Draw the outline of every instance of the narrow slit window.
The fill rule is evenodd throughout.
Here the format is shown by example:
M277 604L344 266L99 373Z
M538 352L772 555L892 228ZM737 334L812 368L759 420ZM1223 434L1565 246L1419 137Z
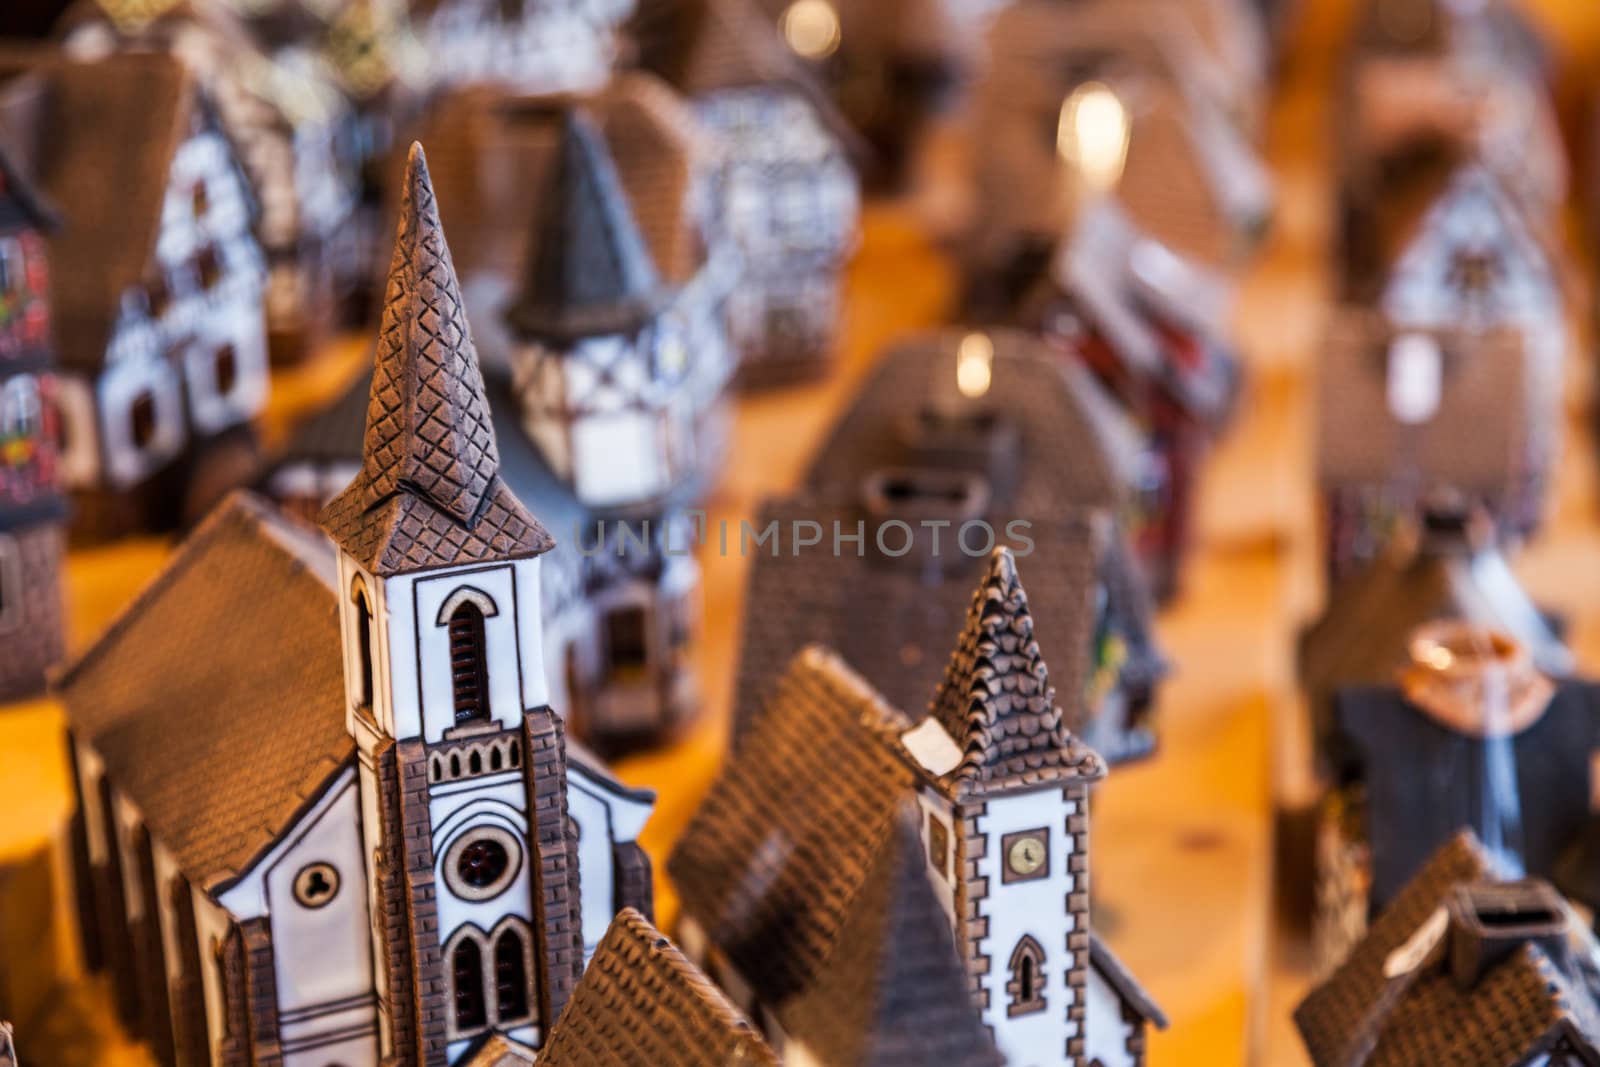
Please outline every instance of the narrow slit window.
M454 986L454 1007L455 1025L459 1035L487 1026L487 1007L485 996L481 949L476 941L469 938L461 941L455 949L452 962Z
M514 929L507 929L500 934L495 944L495 977L498 1017L502 1024L519 1021L528 1015L528 991L525 942L521 933Z
M372 611L365 589L357 585L353 596L357 617L357 638L360 676L358 683L358 706L371 709L373 697Z
M481 609L468 600L459 605L452 614L448 625L455 717L457 724L486 718L489 712L485 646L484 618Z
M1044 995L1044 951L1039 942L1030 935L1024 935L1013 950L1008 965L1010 976L1006 986L1009 999L1007 1010L1008 1016L1017 1016L1046 1010L1046 1001Z

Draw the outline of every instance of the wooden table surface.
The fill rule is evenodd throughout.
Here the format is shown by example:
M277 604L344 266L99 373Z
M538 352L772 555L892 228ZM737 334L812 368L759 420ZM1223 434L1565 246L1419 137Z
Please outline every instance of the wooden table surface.
M1161 696L1159 755L1111 775L1092 798L1091 840L1095 925L1170 1016L1171 1027L1150 1040L1151 1065L1304 1063L1287 1015L1308 981L1302 944L1271 921L1272 803L1275 782L1294 775L1297 749L1290 652L1295 626L1316 607L1307 373L1326 312L1327 197L1325 85L1330 47L1342 16L1340 0L1318 0L1298 35L1297 60L1270 113L1265 143L1281 181L1277 226L1260 260L1241 286L1238 335L1252 376L1242 416L1207 467L1200 501L1199 544L1180 599L1159 620L1159 635L1177 670ZM930 195L868 209L862 250L851 268L839 366L827 383L739 400L727 471L707 508L710 522L751 516L762 495L792 487L811 449L885 340L942 316L953 284L949 264L926 235L925 217ZM743 559L704 552L704 617L695 655L706 703L704 719L671 748L625 761L617 770L627 782L655 787L661 799L643 840L659 862L716 771L727 726L745 572ZM1570 442L1557 487L1557 518L1549 534L1520 560L1519 568L1544 603L1569 615L1581 661L1600 663L1600 583L1593 466L1587 439ZM58 708L42 702L0 712L0 774L10 801L0 823L0 866L59 845L68 796ZM73 554L68 575L73 647L81 649L158 569L169 548L156 540ZM340 388L367 356L364 338L342 343L312 367L280 377L265 429L270 438ZM1600 20L1583 5L1546 0L1553 21L1572 42L1600 40ZM74 996L81 1028L107 1031L98 984L86 981ZM103 1034L92 1061L107 1064L147 1063L141 1051ZM663 923L676 911L670 885L657 895ZM65 952L64 887L53 923ZM1573 396L1584 398L1586 374L1574 373Z

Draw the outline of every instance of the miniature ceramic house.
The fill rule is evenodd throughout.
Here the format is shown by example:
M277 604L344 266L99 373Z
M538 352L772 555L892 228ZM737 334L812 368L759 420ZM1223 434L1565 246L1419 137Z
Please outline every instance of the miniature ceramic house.
M689 550L693 535L686 518L674 510L631 523L585 506L551 472L518 423L514 393L503 372L490 371L486 381L504 478L514 493L556 533L557 543L543 558L540 597L543 609L544 659L550 665L550 704L564 716L569 732L606 754L665 740L699 709L698 693L686 653L696 625L699 570ZM295 513L312 516L359 472L370 376L361 376L338 400L302 424L263 480L263 490Z
M418 148L382 326L363 465L356 481L323 512L327 537L242 493L212 515L103 639L63 676L81 804L75 836L91 904L84 925L90 957L110 967L124 1020L137 1026L164 1062L235 1064L270 1058L293 1064L460 1063L492 1035L537 1049L617 908L650 909L650 862L635 840L653 798L623 787L568 745L547 700L537 584L550 537L504 484L476 358Z
M251 419L263 408L268 394L267 348L262 306L266 266L252 229L255 208L248 182L229 141L180 62L162 53L127 53L92 62L60 61L43 52L5 57L7 109L23 165L31 167L44 191L71 222L50 237L55 335L61 366L59 397L64 437L61 470L76 505L74 531L92 539L138 529L168 529L202 510L248 476L258 459ZM106 195L104 176L118 175L117 195Z
M525 93L585 92L600 88L609 77L617 54L617 30L632 11L632 0L575 0L559 3L525 0L408 0L424 73L422 81L434 92L476 83L496 84Z
M718 164L709 193L719 206L710 213L718 224L710 238L731 241L742 267L740 284L729 294L727 309L733 343L741 353L740 384L761 386L815 377L826 370L839 309L839 272L854 246L859 212L857 180L846 153L845 125L750 0L646 0L635 23L645 63L691 99L700 124L718 141Z
M733 366L725 333L708 310L712 295L675 293L663 277L642 234L607 147L586 115L570 110L562 117L561 143L536 220L519 290L504 312L514 349L510 356L524 428L552 471L588 507L615 509L651 507L702 493L719 468L726 417L724 390Z
M64 646L61 580L66 515L60 478L59 425L51 337L48 235L58 223L11 160L0 150L0 699L13 699L42 689L47 668L60 658Z
M729 1064L776 1067L780 1060L751 1024L714 985L638 912L626 908L617 917L594 955L538 1061L546 1067L722 1067Z
M1336 694L1331 758L1338 783L1327 804L1319 844L1319 924L1330 959L1339 934L1359 933L1360 918L1387 907L1432 851L1463 827L1472 828L1508 869L1551 878L1560 855L1583 833L1591 814L1591 764L1600 745L1600 708L1592 684L1551 681L1539 672L1528 653L1509 636L1465 623L1438 621L1414 632L1399 685L1350 687Z
M1326 520L1328 565L1332 576L1341 577L1380 551L1399 518L1414 516L1431 493L1449 490L1487 508L1507 535L1531 532L1541 516L1552 453L1551 426L1558 421L1559 398L1550 394L1548 375L1529 352L1523 336L1516 329L1401 329L1367 313L1347 311L1335 317L1325 347L1318 388L1317 467Z
M1114 195L1141 229L1179 254L1209 265L1238 265L1260 237L1271 211L1271 187L1265 168L1212 95L1186 86L1179 44L1155 26L1126 21L1118 4L1063 5L1046 0L1027 0L1002 10L990 34L990 63L975 95L975 214L970 254L977 272L1010 262L1030 245L1054 246L1083 202Z
M1180 563L1189 541L1190 519L1201 461L1233 411L1240 388L1240 366L1224 335L1231 293L1221 278L1181 259L1136 229L1114 203L1103 201L1084 212L1053 258L1048 277L1026 298L1018 317L1024 324L1043 330L1067 358L1082 361L1137 424L1145 445L1138 550L1158 599L1168 599L1177 589Z
M1141 1063L1145 1025L1163 1018L1089 930L1086 856L1089 787L1105 772L1101 759L1068 732L1041 654L1012 554L996 550L928 715L915 725L832 653L814 645L796 656L718 778L667 863L684 908L679 930L683 947L775 1036L788 1055L831 1064L867 1063L872 1048L901 1049L900 1063L994 1064L995 1049L1016 1064Z
M1506 881L1468 833L1444 843L1395 898L1339 969L1307 995L1294 1014L1312 1064L1319 1066L1382 1064L1411 1067L1452 1062L1555 1065L1589 1063L1600 1057L1599 1006L1593 1001L1595 940L1573 922L1561 897L1542 881Z
M255 229L269 264L265 306L275 362L301 360L335 323L344 303L366 276L365 250L354 222L358 185L355 118L326 65L305 49L268 55L252 39L247 29L216 4L178 3L154 20L118 21L91 0L65 35L64 48L75 57L93 60L121 50L166 50L186 64L202 88L249 179L259 210Z
M1337 694L1347 687L1387 684L1405 661L1408 637L1418 626L1440 619L1462 620L1506 633L1527 649L1535 666L1548 677L1565 678L1573 675L1574 659L1551 623L1522 589L1484 516L1446 501L1430 502L1419 529L1405 525L1372 561L1332 588L1323 614L1302 634L1299 647L1299 677L1308 699L1320 759L1328 754Z

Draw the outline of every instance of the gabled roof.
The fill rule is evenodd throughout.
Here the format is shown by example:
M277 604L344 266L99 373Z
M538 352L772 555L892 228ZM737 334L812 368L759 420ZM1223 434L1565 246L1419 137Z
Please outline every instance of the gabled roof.
M639 65L660 75L684 93L691 96L723 89L753 87L797 79L799 69L795 55L783 46L772 23L747 0L643 0L629 29L639 46Z
M232 496L191 535L160 574L56 683L73 735L101 755L112 783L138 807L154 838L170 851L189 881L214 894L229 885L267 852L354 753L343 717L344 690L332 555L316 530L283 516L258 499L243 493Z
M780 1061L755 1028L705 975L636 910L627 907L614 918L537 1059L545 1067L713 1067L777 1065Z
M420 145L413 145L407 169L406 190L379 334L361 475L322 512L322 522L329 535L364 567L377 574L544 553L554 544L549 534L512 494L500 476L498 452L483 381Z
M852 902L877 856L900 803L913 790L913 771L876 737L901 732L910 725L831 652L813 646L795 657L751 733L735 748L666 863L687 914L694 919L756 992L758 1001L775 1007L813 986L837 944Z
M846 547L834 554L827 543L834 528L853 533L859 521L866 521L869 544L876 520L865 518L859 493L854 485L833 490L809 490L763 504L757 527L777 522L781 539L791 538L804 522L819 523L825 543L810 549L757 552L752 562L741 636L734 706L736 739L747 735L793 657L810 643L851 650L853 664L890 704L914 719L922 718L943 675L946 653L960 632L975 590L988 564L985 557L966 557L953 542L955 528L945 531L939 559L924 567L909 559L882 559L869 547L862 556ZM1026 561L1040 645L1064 700L1068 728L1093 739L1112 762L1147 754L1154 742L1147 730L1093 722L1080 695L1088 690L1099 594L1103 584L1115 622L1125 633L1127 657L1121 678L1132 688L1156 685L1167 670L1153 633L1153 607L1129 547L1107 512L1070 506L1049 513L993 511L984 517L1001 532L1010 518L1027 515L1033 547Z
M151 265L174 154L203 113L194 82L179 60L159 52L117 53L89 63L65 59L56 50L39 48L0 51L0 84L21 98L11 119L22 118L37 143L12 147L33 171L36 181L70 222L50 239L53 321L60 358L65 365L93 370L102 365L125 291L144 282Z
M1457 887L1494 878L1497 874L1470 834L1459 835L1441 848L1374 924L1347 961L1299 1004L1294 1017L1316 1067L1427 1067L1448 1063L1523 1064L1560 1048L1591 1064L1600 1062L1600 1015L1580 963L1533 941L1524 942L1465 988L1448 970L1449 946L1421 952L1421 959L1406 960L1403 948L1425 949L1423 926L1442 910ZM1569 956L1580 957L1586 948L1578 947Z
M993 348L988 389L971 404L1014 420L1021 435L1019 468L1010 506L1015 516L1036 520L1060 514L1070 506L1121 508L1135 482L1140 444L1132 426L1085 369L1054 354L1042 341L1022 331L1003 329L985 333ZM833 425L804 477L807 487L845 486L854 489L870 471L903 463L902 420L960 400L957 375L958 355L967 331L949 329L914 335L895 344L880 359L841 418Z
M812 987L776 1009L786 1039L804 1045L820 1062L845 1067L921 1067L926 1064L997 1067L1004 1062L974 1010L949 920L929 881L927 855L920 836L920 807L908 798L900 806L854 899L831 953Z
M1095 932L1090 930L1090 964L1114 989L1126 1009L1159 1029L1165 1029L1169 1023L1167 1017L1143 986Z
M974 789L1027 782L1078 779L1093 780L1105 775L1104 761L1070 734L1034 635L1032 617L1011 550L1003 547L994 551L985 577L973 597L964 628L929 712L962 751L961 763L949 775Z
M584 336L629 332L644 324L662 307L668 295L641 234L607 147L588 117L575 108L563 112L559 150L534 223L535 232L519 295L507 311L507 320L515 331L563 344Z

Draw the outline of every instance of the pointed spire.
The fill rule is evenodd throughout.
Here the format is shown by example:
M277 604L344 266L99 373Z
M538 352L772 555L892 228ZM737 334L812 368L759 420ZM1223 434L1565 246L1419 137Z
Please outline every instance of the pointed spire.
M564 344L587 335L630 332L647 322L662 306L667 296L603 139L587 116L574 106L563 114L559 146L533 232L531 250L519 296L507 311L507 322L519 333Z
M444 236L423 150L414 142L408 158L398 234L386 289L364 445L367 503L372 504L406 486L428 497L439 509L465 523L476 512L498 470L498 454L476 351L469 330L459 286Z
M409 154L398 230L377 343L360 474L319 517L331 538L368 568L379 574L545 552L554 542L499 477L499 459L483 379L421 145L413 143Z
M1035 637L1031 614L1011 550L1001 547L992 554L987 572L973 598L964 629L934 697L931 713L962 750L964 759L953 773L959 777L993 780L1051 768L1069 769L1092 778L1104 773L1101 759L1070 734Z

